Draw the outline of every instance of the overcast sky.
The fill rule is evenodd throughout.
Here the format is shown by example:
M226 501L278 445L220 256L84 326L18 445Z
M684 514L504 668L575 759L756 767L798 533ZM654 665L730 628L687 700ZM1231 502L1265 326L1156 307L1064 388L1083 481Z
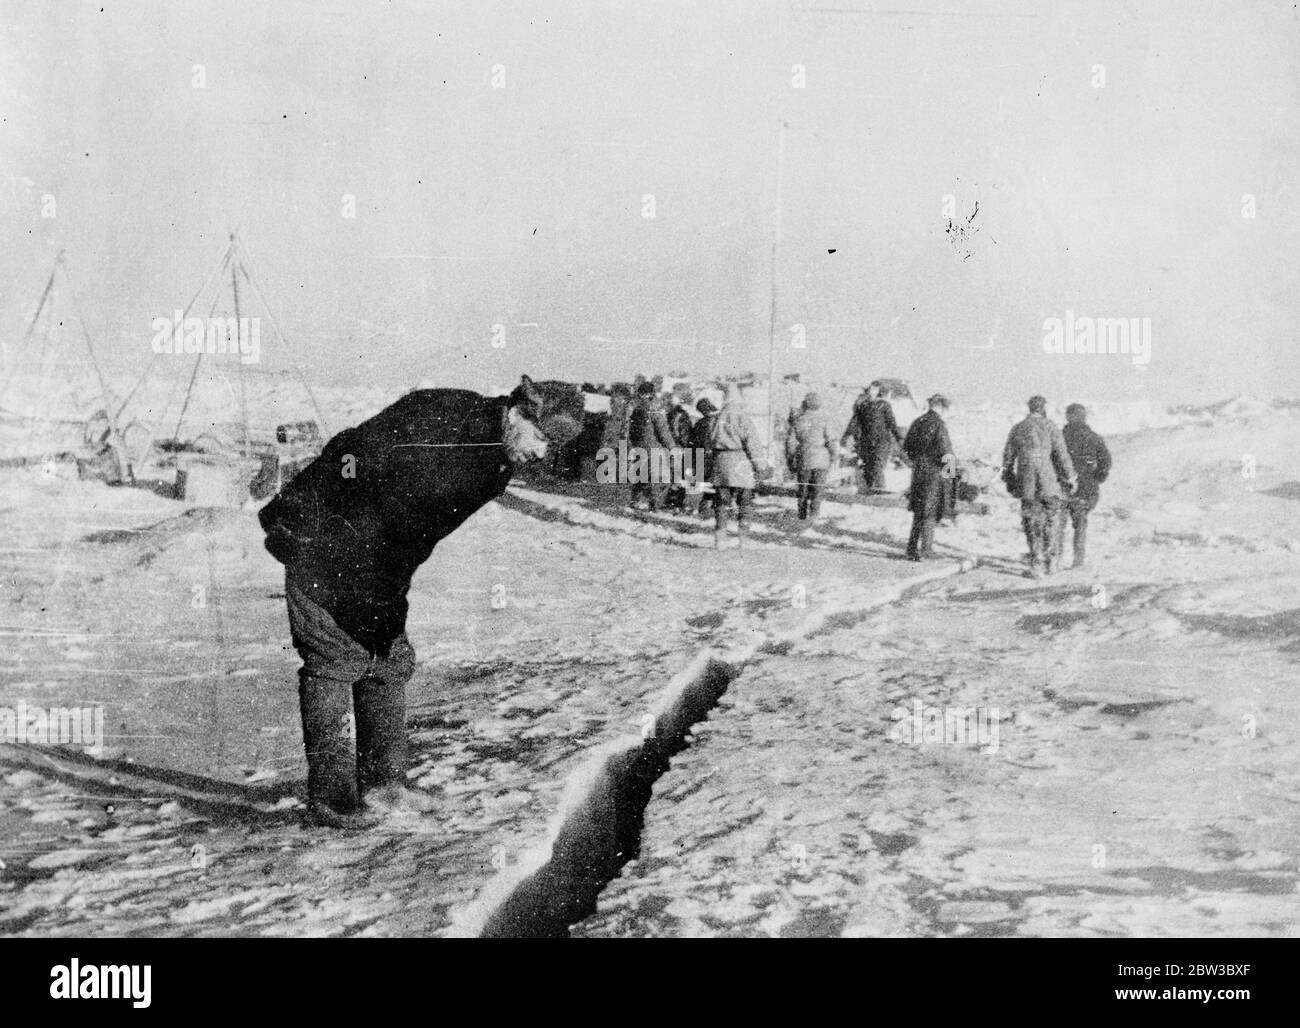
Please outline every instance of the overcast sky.
M708 373L767 368L775 217L781 212L776 271L777 368L844 382L895 374L961 398L1206 398L1235 392L1300 395L1296 168L1300 166L1300 11L1293 3L986 0L841 0L542 3L59 2L2 0L0 24L0 199L6 243L0 256L0 334L13 352L57 249L63 248L101 352L114 367L143 368L150 356L150 322L188 301L238 225L262 287L292 347L316 380L490 386L520 373L596 381L681 368ZM1043 353L1043 320L1069 310L1079 317L1151 318L1152 359ZM969 231L957 244L946 231L946 194ZM263 321L263 368L286 366ZM784 159L778 206L778 125L784 120ZM806 325L806 348L792 349L791 324ZM356 217L344 218L344 196L356 196ZM54 197L56 217L41 217L44 196Z

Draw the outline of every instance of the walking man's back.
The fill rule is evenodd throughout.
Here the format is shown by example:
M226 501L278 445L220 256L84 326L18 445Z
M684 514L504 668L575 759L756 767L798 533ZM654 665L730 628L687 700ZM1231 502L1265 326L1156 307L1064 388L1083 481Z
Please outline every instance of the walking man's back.
M1098 503L1100 494L1100 484L1106 481L1112 465L1111 455L1103 439L1087 425L1087 410L1082 404L1074 403L1066 408L1067 423L1063 430L1063 437L1078 478L1076 489L1065 504L1073 529L1074 569L1085 566L1088 516ZM1058 556L1063 540L1063 535L1058 547Z
M884 472L895 446L902 446L905 438L898 427L890 403L882 397L882 387L878 381L873 381L855 404L852 418L841 439L841 446L853 439L861 471L860 490L864 493L884 491Z
M955 459L949 434L940 412L949 410L949 400L939 393L928 398L928 411L914 420L904 440L903 449L912 465L912 477L908 505L913 515L913 523L907 549L908 559L918 561L931 557L935 526L942 517L953 514L952 497L945 484L955 471Z
M756 482L756 468L762 463L756 454L754 425L745 410L739 386L732 382L727 389L723 408L710 425L707 443L710 453L710 479L715 489L715 546L722 548L726 539L729 509L733 498L737 508L737 547L743 545Z
M814 523L818 517L829 470L838 453L837 441L830 432L827 418L817 392L810 392L804 399L801 412L792 425L786 444L787 460L795 470L798 486L798 518Z
M1034 395L1028 402L1029 414L1010 431L1003 453L1003 481L1011 495L1020 499L1022 524L1030 552L1030 576L1037 578L1056 571L1063 527L1062 509L1065 496L1075 483L1075 472L1060 429L1046 417L1046 398Z

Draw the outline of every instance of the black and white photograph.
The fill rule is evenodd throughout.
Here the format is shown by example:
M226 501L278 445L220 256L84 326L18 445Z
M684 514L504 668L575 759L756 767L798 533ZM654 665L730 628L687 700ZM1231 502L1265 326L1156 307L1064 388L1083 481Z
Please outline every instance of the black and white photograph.
M393 0L0 0L0 905L0 936L16 939L945 939L1262 940L1300 937L1300 9L1272 0ZM1250 970L1226 957L1196 967L1164 959L1110 968L1134 999L1250 1000ZM39 988L59 999L148 999L147 978L113 975L70 950Z

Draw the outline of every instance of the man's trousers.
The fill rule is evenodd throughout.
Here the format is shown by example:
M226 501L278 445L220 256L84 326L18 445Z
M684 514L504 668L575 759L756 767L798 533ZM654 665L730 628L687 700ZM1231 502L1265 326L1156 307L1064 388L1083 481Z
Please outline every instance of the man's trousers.
M389 783L404 784L407 767L407 741L405 717L405 686L414 673L415 654L404 632L395 639L386 658L372 655L338 626L329 612L314 601L292 577L286 574L286 593L292 641L303 662L298 678L303 734L308 766L308 794L310 803L320 803L342 814L358 810L362 794Z
M1064 527L1064 515L1062 499L1058 495L1030 500L1023 500L1021 505L1022 525L1029 548L1031 567L1045 567L1049 570L1056 570L1062 543Z
M798 517L802 520L809 518L816 519L820 512L822 497L827 477L828 470L823 468L800 470L797 493L798 497Z

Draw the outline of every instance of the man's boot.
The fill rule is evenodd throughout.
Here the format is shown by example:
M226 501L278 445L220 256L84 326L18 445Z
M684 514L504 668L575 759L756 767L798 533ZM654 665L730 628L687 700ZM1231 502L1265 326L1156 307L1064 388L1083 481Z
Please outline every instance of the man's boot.
M912 526L908 541L906 555L909 560L918 562L923 559L920 550L920 546L922 537L923 515L914 512Z
M376 677L366 677L354 685L357 726L357 762L359 791L368 810L380 814L399 812L429 812L436 807L434 798L424 793L406 786L407 740L405 717L405 686L384 681Z
M1042 536L1036 521L1030 518L1022 518L1022 525L1029 548L1029 568L1027 576L1036 579L1044 578L1043 561L1043 547Z
M747 528L746 524L742 521L737 521L737 541L736 548L739 549L743 548L745 540Z
M1063 552L1064 534L1066 515L1064 508L1058 507L1050 511L1048 524L1046 532L1048 549L1047 568L1049 575L1060 570Z
M933 555L933 541L936 522L927 516L922 522L918 552L921 559L930 559Z
M404 784L407 765L407 741L405 719L405 689L403 684L393 685L375 677L365 677L353 686L356 716L358 790L360 794L394 783Z
M308 812L317 823L331 827L367 827L359 801L351 687L327 680L311 679L300 683L300 702L304 742L308 767Z
M814 473L817 477L810 487L807 506L807 513L810 528L818 520L821 511L824 485L824 473L819 471Z
M1074 529L1073 548L1074 554L1073 567L1078 568L1085 567L1086 560L1087 512L1086 512L1076 518L1074 522Z

